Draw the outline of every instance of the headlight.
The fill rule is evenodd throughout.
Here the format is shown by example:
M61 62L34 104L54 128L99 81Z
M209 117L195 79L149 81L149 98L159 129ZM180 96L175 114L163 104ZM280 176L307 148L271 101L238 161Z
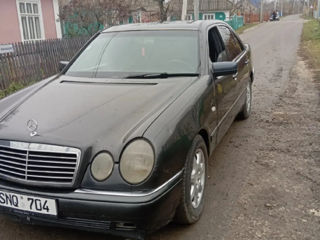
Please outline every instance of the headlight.
M103 181L107 179L110 175L112 172L114 164L113 160L110 154L104 152L97 155L94 159L91 164L91 173L95 180L96 179L98 181Z
M123 178L128 182L132 184L137 184L143 182L150 174L153 168L154 164L154 152L152 146L145 140L140 139L134 141L127 146L124 151L121 158L120 165L120 171Z

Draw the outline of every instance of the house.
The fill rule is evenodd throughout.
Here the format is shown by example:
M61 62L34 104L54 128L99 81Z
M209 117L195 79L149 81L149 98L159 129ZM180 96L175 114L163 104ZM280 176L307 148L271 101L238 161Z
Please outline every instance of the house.
M0 0L0 44L12 43L17 42L37 40L51 39L62 38L59 16L59 9L58 0Z
M210 0L200 0L199 3L199 19L206 20L216 20L214 19L223 20L227 20L229 19L231 14L230 12L232 9L232 5L233 3L229 0L218 0L214 1ZM193 4L190 0L190 2L188 5L188 13L187 18L191 18L192 13L193 9Z
M216 1L208 0L199 0L199 19L202 20L216 20L214 19L223 20L228 20L230 16L232 13L233 4L232 0L214 0ZM171 18L176 19L180 19L181 17L181 12L183 0L171 0L171 7L172 9L171 14ZM194 7L193 2L192 0L188 0L187 13L186 20L194 20Z
M157 4L153 1L152 0L150 1L144 1L144 5L141 4L143 7L134 8L136 7L133 5L130 10L130 15L127 22L124 23L139 23L154 22L159 21L159 8ZM145 3L150 3L148 4Z

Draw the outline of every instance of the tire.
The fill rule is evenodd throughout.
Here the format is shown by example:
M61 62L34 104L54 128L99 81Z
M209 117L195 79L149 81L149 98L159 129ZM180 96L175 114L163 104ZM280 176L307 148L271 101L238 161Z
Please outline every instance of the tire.
M241 111L238 116L239 119L242 120L248 119L251 113L252 99L252 83L253 82L249 81L247 86L246 89L246 97L245 102L243 106Z
M205 190L207 174L208 159L207 148L203 138L198 134L193 141L192 145L188 153L185 165L182 183L182 191L180 203L177 208L175 217L174 221L181 224L193 224L199 220L204 208Z

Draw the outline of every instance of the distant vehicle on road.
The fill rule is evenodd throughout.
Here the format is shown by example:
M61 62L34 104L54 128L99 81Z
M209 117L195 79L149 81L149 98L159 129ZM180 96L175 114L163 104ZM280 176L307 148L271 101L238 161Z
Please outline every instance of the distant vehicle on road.
M198 220L204 208L208 159L236 117L246 119L250 116L254 75L249 45L243 43L229 25L220 21L175 22L174 23L125 25L110 28L95 35L70 62L61 62L61 73L25 89L0 101L0 211L28 223L76 228L82 230L97 231L134 238L143 238L145 234L157 230L174 219L179 223L192 224Z
M269 19L271 21L280 21L280 15L278 11L274 11L271 15Z

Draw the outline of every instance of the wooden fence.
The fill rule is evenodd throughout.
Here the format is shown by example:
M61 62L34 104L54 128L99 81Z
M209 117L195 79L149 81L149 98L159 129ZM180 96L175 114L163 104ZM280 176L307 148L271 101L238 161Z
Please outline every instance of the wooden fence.
M37 81L55 74L58 72L59 61L64 60L70 60L75 54L85 43L88 39L88 37L80 37L82 38L59 39L20 43L11 44L13 48L13 52L2 54L0 54L0 90L6 89L10 84L15 82L18 83L26 84Z
M244 15L244 19L245 23L255 23L260 21L260 14L252 13L247 13ZM270 16L268 13L265 13L263 16L263 21L268 21Z

